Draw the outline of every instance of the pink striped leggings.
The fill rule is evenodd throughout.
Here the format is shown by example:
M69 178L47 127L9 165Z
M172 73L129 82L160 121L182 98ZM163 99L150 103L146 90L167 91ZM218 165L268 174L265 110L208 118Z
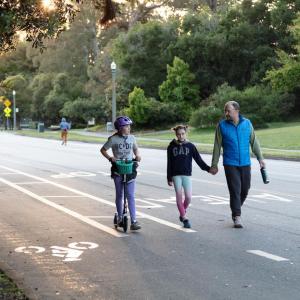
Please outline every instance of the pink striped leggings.
M178 209L181 217L185 217L186 211L191 201L192 193L192 189L191 176L177 175L179 176L173 176L172 178L174 185L176 196L176 200ZM183 191L184 193L184 199L183 196Z

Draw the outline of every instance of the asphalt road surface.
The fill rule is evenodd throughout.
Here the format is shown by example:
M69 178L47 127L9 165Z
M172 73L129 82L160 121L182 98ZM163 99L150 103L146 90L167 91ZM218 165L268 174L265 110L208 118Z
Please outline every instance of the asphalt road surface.
M161 150L141 149L142 161L140 165L136 191L138 219L142 225L142 231L125 233L114 229L112 221L115 210L114 203L114 188L109 172L109 163L98 153L101 145L71 142L66 146L62 146L59 141L29 138L0 132L0 268L9 273L31 299L139 299L209 299L213 300L226 299L300 299L300 162L266 160L271 182L265 186L262 181L257 161L252 162L252 187L243 209L243 229L234 229L231 222L227 188L222 166L216 177L204 172L194 163L192 180L193 184L193 198L188 213L192 226L191 230L183 229L179 221L173 188L167 186L166 173L166 151ZM205 161L210 164L210 155L202 155Z

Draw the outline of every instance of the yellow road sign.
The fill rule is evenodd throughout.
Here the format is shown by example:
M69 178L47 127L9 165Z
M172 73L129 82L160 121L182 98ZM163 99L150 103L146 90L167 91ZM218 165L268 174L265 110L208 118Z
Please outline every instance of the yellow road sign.
M11 116L10 113L5 113L5 117L10 117Z
M6 114L10 114L12 110L8 107L7 106L4 110L4 111Z
M9 107L11 105L11 101L7 99L4 101L4 105L7 107Z

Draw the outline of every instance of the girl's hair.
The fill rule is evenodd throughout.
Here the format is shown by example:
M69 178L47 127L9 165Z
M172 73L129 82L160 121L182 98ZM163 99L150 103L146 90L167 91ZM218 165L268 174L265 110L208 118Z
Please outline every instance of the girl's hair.
M187 131L188 127L188 125L184 125L180 124L181 125L177 125L171 129L176 132L175 133L179 132L177 131L181 129L185 130L185 133Z

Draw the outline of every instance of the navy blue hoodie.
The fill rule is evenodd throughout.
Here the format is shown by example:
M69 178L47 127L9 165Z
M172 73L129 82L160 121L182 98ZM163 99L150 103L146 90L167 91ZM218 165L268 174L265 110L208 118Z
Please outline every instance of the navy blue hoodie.
M168 181L172 181L172 176L180 175L191 176L192 172L192 159L194 159L201 169L204 170L209 171L210 167L203 161L195 145L190 142L186 141L182 143L179 142L174 139L170 143L167 149L167 177Z

